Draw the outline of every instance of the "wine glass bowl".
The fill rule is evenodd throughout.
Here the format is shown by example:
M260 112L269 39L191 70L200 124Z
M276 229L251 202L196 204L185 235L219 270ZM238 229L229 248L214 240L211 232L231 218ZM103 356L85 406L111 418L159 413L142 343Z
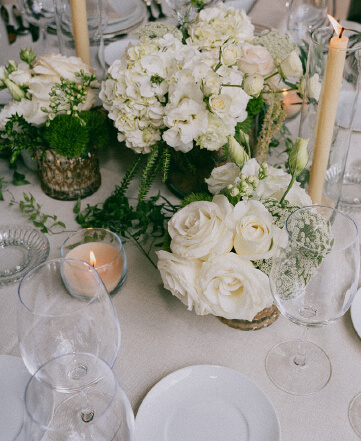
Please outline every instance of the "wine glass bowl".
M34 374L39 367L55 357L72 352L85 352L93 354L101 358L112 367L119 351L120 341L120 329L118 319L110 297L97 271L88 263L75 259L61 259L49 260L36 267L25 275L19 285L18 292L19 300L17 310L17 330L21 355L26 366L30 373Z
M343 316L350 306L357 290L360 260L357 226L349 216L334 208L319 206L311 206L298 209L289 216L283 230L274 255L269 279L274 302L282 314L291 321L305 328L323 326L331 323ZM329 381L331 370L329 359L322 349L312 343L300 340L295 342L289 341L275 346L267 355L266 366L269 377L280 388L295 395L306 395L318 391Z
M29 23L39 27L40 31L40 50L43 51L45 50L45 42L46 30L49 25L55 18L55 11L54 0L18 0L18 5L21 12Z
M70 441L74 440L115 441L134 441L134 415L128 399L126 395L119 385L111 368L101 359L91 354L81 353L64 355L49 361L38 370L29 381L25 391L25 411L24 428L26 441ZM73 366L78 366L79 370L75 376Z

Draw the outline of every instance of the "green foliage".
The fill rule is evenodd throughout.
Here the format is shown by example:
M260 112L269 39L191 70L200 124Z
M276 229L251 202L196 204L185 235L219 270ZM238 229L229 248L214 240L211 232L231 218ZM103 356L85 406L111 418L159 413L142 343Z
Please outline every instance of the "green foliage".
M11 153L9 158L9 162L11 165L15 163L22 150L29 150L32 155L34 155L37 148L44 146L44 140L43 135L40 129L27 122L24 117L16 113L11 116L5 126L5 129L0 131L0 136L1 140L0 145L0 150L9 149Z
M247 110L248 116L248 117L252 117L258 115L262 109L263 103L263 99L261 93L258 97L254 97L248 102L246 110Z
M64 114L58 114L51 122L49 126L45 127L44 132L44 137L48 143L50 148L54 150L59 154L69 158L73 158L82 156L87 153L89 141L89 133L86 125L82 124L80 119Z
M92 227L107 228L125 238L134 240L137 245L151 262L155 266L149 256L150 250L153 246L161 246L168 221L177 210L178 207L173 205L159 193L155 196L137 202L136 206L130 205L129 200L124 194L121 187L117 187L111 196L104 202L103 206L96 205L92 206L88 205L82 213L78 201L76 207L77 214L76 221L84 228ZM145 238L149 234L154 238L148 252L143 248L139 241Z
M181 201L180 208L182 208L189 204L193 202L204 201L212 201L213 197L214 196L207 193L191 193L191 194L187 196Z
M82 157L86 156L93 147L102 148L108 144L109 140L109 133L107 121L102 114L95 110L81 111L78 118L67 114L57 114L54 119L50 121L44 129L44 137L50 148L56 151L57 153L69 158Z
M56 215L50 215L42 213L41 209L41 205L37 203L34 197L31 193L23 193L23 199L19 203L13 198L9 205L18 205L21 213L28 215L28 220L32 222L35 227L40 228L40 232L54 234L62 232L62 230L66 228L66 226L63 222L59 221ZM60 227L60 231L55 232L55 229L59 229Z

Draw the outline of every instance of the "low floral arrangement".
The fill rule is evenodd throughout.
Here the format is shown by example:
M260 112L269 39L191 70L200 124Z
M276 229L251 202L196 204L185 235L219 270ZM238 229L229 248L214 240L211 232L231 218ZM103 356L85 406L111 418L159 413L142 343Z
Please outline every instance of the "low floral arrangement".
M10 150L10 164L14 164L22 150L27 150L34 158L37 150L44 151L48 149L52 149L62 156L70 158L85 157L96 143L98 149L108 144L108 127L103 115L94 111L99 85L92 69L76 57L67 57L57 54L53 54L37 57L32 50L27 49L20 52L21 62L9 61L7 65L0 67L0 90L7 88L13 97L0 112L0 150Z
M164 249L158 252L158 267L165 287L198 315L212 314L223 318L252 321L259 312L271 306L273 302L268 279L273 253L282 228L289 214L299 207L312 204L311 199L295 180L308 162L307 140L298 139L294 145L289 159L292 175L265 164L259 165L255 159L248 159L241 168L233 162L214 168L207 182L210 194L193 194L184 199L182 207L168 222L168 234Z
M300 58L289 36L274 30L256 36L250 19L245 13L222 4L203 9L196 16L194 21L183 26L183 35L179 30L152 24L138 32L139 43L130 45L122 56L112 64L108 71L108 78L102 85L100 96L104 106L118 131L118 141L124 141L126 146L139 154L129 172L131 176L136 172L146 154L147 159L142 174L139 196L140 200L145 196L157 174L161 170L163 182L167 180L172 151L187 155L197 150L221 153L223 159L232 156L237 145L234 140L246 149L247 155L256 157L260 164L266 160L269 145L273 136L281 127L286 115L281 91L306 88L301 79L303 68ZM255 117L263 114L263 121L255 146L251 149L248 135Z

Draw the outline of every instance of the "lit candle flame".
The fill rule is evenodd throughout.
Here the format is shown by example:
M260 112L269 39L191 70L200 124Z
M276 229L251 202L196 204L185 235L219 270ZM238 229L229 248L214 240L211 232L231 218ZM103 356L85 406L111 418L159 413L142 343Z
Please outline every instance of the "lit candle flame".
M327 16L331 23L337 35L338 36L340 37L343 31L343 29L342 25L339 24L331 15L327 14Z
M95 255L94 255L93 251L90 251L90 264L94 267L95 267L96 261Z
M288 94L288 91L285 89L283 89L282 93L285 98Z

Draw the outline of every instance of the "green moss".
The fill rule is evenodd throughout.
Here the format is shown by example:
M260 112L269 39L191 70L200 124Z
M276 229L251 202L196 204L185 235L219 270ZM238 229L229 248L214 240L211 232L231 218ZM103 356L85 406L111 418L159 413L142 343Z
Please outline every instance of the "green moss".
M56 151L57 153L69 158L82 157L86 156L93 148L103 148L109 143L109 133L107 121L103 115L96 111L84 111L79 113L79 118L70 115L62 114L56 115L54 119L50 121L49 126L45 128L44 137L50 148Z

